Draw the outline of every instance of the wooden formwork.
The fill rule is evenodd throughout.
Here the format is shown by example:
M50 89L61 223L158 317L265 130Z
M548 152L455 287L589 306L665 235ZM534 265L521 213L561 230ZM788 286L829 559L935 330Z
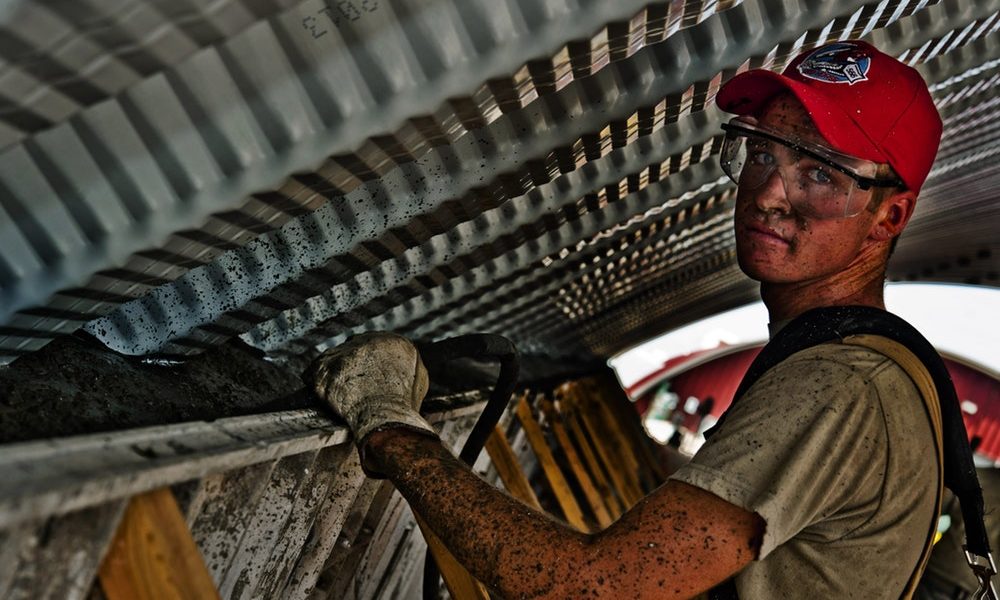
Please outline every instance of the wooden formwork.
M537 479L552 499L552 506L543 506L581 531L595 531L607 527L624 512L665 480L665 474L655 455L649 439L643 431L638 417L620 388L602 378L591 377L565 383L551 391L526 394L519 398L515 410L518 421L539 467Z
M388 482L365 477L345 429L314 410L300 410L5 445L0 458L0 599L129 598L278 598L329 599L418 598L421 594L423 558L428 544L409 506ZM607 526L663 479L642 438L634 434L638 417L595 380L585 379L563 385L553 391L519 393L491 437L475 471L531 506L547 511L578 529L590 532ZM448 398L447 408L429 416L444 441L458 451L483 407L485 394L473 392ZM453 564L443 564L446 587L458 598L489 598L485 589Z
M224 598L401 598L418 583L424 545L407 506L387 482L365 478L345 429L313 410L303 410L6 445L0 456L0 599L136 598L126 567L114 562L132 557L143 577L167 581L148 597L171 598L210 597L212 593L193 586L199 567L208 575L211 591ZM430 416L446 443L456 448L464 441L482 407L483 396L475 392L454 399L456 407ZM187 536L197 549L198 565L176 572L185 563L171 540ZM181 531L173 531L166 517L172 502ZM160 575L153 571L157 561L169 563Z

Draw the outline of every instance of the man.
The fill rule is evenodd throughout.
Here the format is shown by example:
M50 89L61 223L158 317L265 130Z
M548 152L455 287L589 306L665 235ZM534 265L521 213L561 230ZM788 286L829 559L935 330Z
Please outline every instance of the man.
M442 446L414 409L426 390L426 373L414 348L403 337L368 333L325 355L317 362L317 389L345 418L356 435L366 470L388 477L472 574L506 598L687 598L733 577L741 598L898 598L917 565L934 513L938 483L931 429L918 391L899 365L872 350L834 342L800 352L766 373L728 414L717 432L688 464L604 531L585 535L534 511L479 480ZM892 245L907 223L937 149L942 125L924 82L915 71L863 42L842 42L802 54L781 75L755 69L725 84L716 99L721 108L738 115L728 126L722 162L739 187L734 223L740 267L759 282L773 330L815 307L855 305L883 308L882 287Z

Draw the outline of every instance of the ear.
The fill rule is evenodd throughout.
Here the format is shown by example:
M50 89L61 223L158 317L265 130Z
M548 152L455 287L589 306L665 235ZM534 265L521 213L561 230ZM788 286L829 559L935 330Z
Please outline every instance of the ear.
M913 213L917 196L911 191L905 190L894 193L883 200L881 204L876 210L875 217L868 238L878 241L888 241L896 237L902 232Z

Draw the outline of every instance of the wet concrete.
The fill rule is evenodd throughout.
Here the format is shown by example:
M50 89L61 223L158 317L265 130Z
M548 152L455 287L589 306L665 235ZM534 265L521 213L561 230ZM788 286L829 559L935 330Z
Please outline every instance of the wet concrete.
M307 408L329 411L303 384L299 376L313 359L311 355L286 358L282 363L267 360L262 352L236 339L181 362L163 363L114 352L86 333L62 337L0 369L0 444L44 438L121 430L131 428ZM430 368L431 386L424 410L444 410L443 396L476 389L490 389L496 381L499 366L489 362L461 359ZM525 385L558 380L587 370L583 362L557 361L534 356L522 356L520 382Z
M311 394L307 394L299 377L300 365L283 365L265 360L260 352L236 340L181 363L159 364L110 351L94 339L83 334L57 339L38 352L23 356L7 367L0 367L0 444L50 437L110 431L139 427L303 408L325 408Z

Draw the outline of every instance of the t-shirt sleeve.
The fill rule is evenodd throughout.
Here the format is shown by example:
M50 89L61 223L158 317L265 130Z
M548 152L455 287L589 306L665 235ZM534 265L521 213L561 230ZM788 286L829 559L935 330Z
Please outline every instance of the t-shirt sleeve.
M872 485L884 471L886 438L877 391L851 364L837 360L837 349L817 353L814 348L793 355L761 377L727 415L723 425L686 465L671 477L710 492L731 503L758 514L767 523L759 555L760 559L806 528L838 512L843 506L866 505L855 497L858 493L881 495L881 485Z

